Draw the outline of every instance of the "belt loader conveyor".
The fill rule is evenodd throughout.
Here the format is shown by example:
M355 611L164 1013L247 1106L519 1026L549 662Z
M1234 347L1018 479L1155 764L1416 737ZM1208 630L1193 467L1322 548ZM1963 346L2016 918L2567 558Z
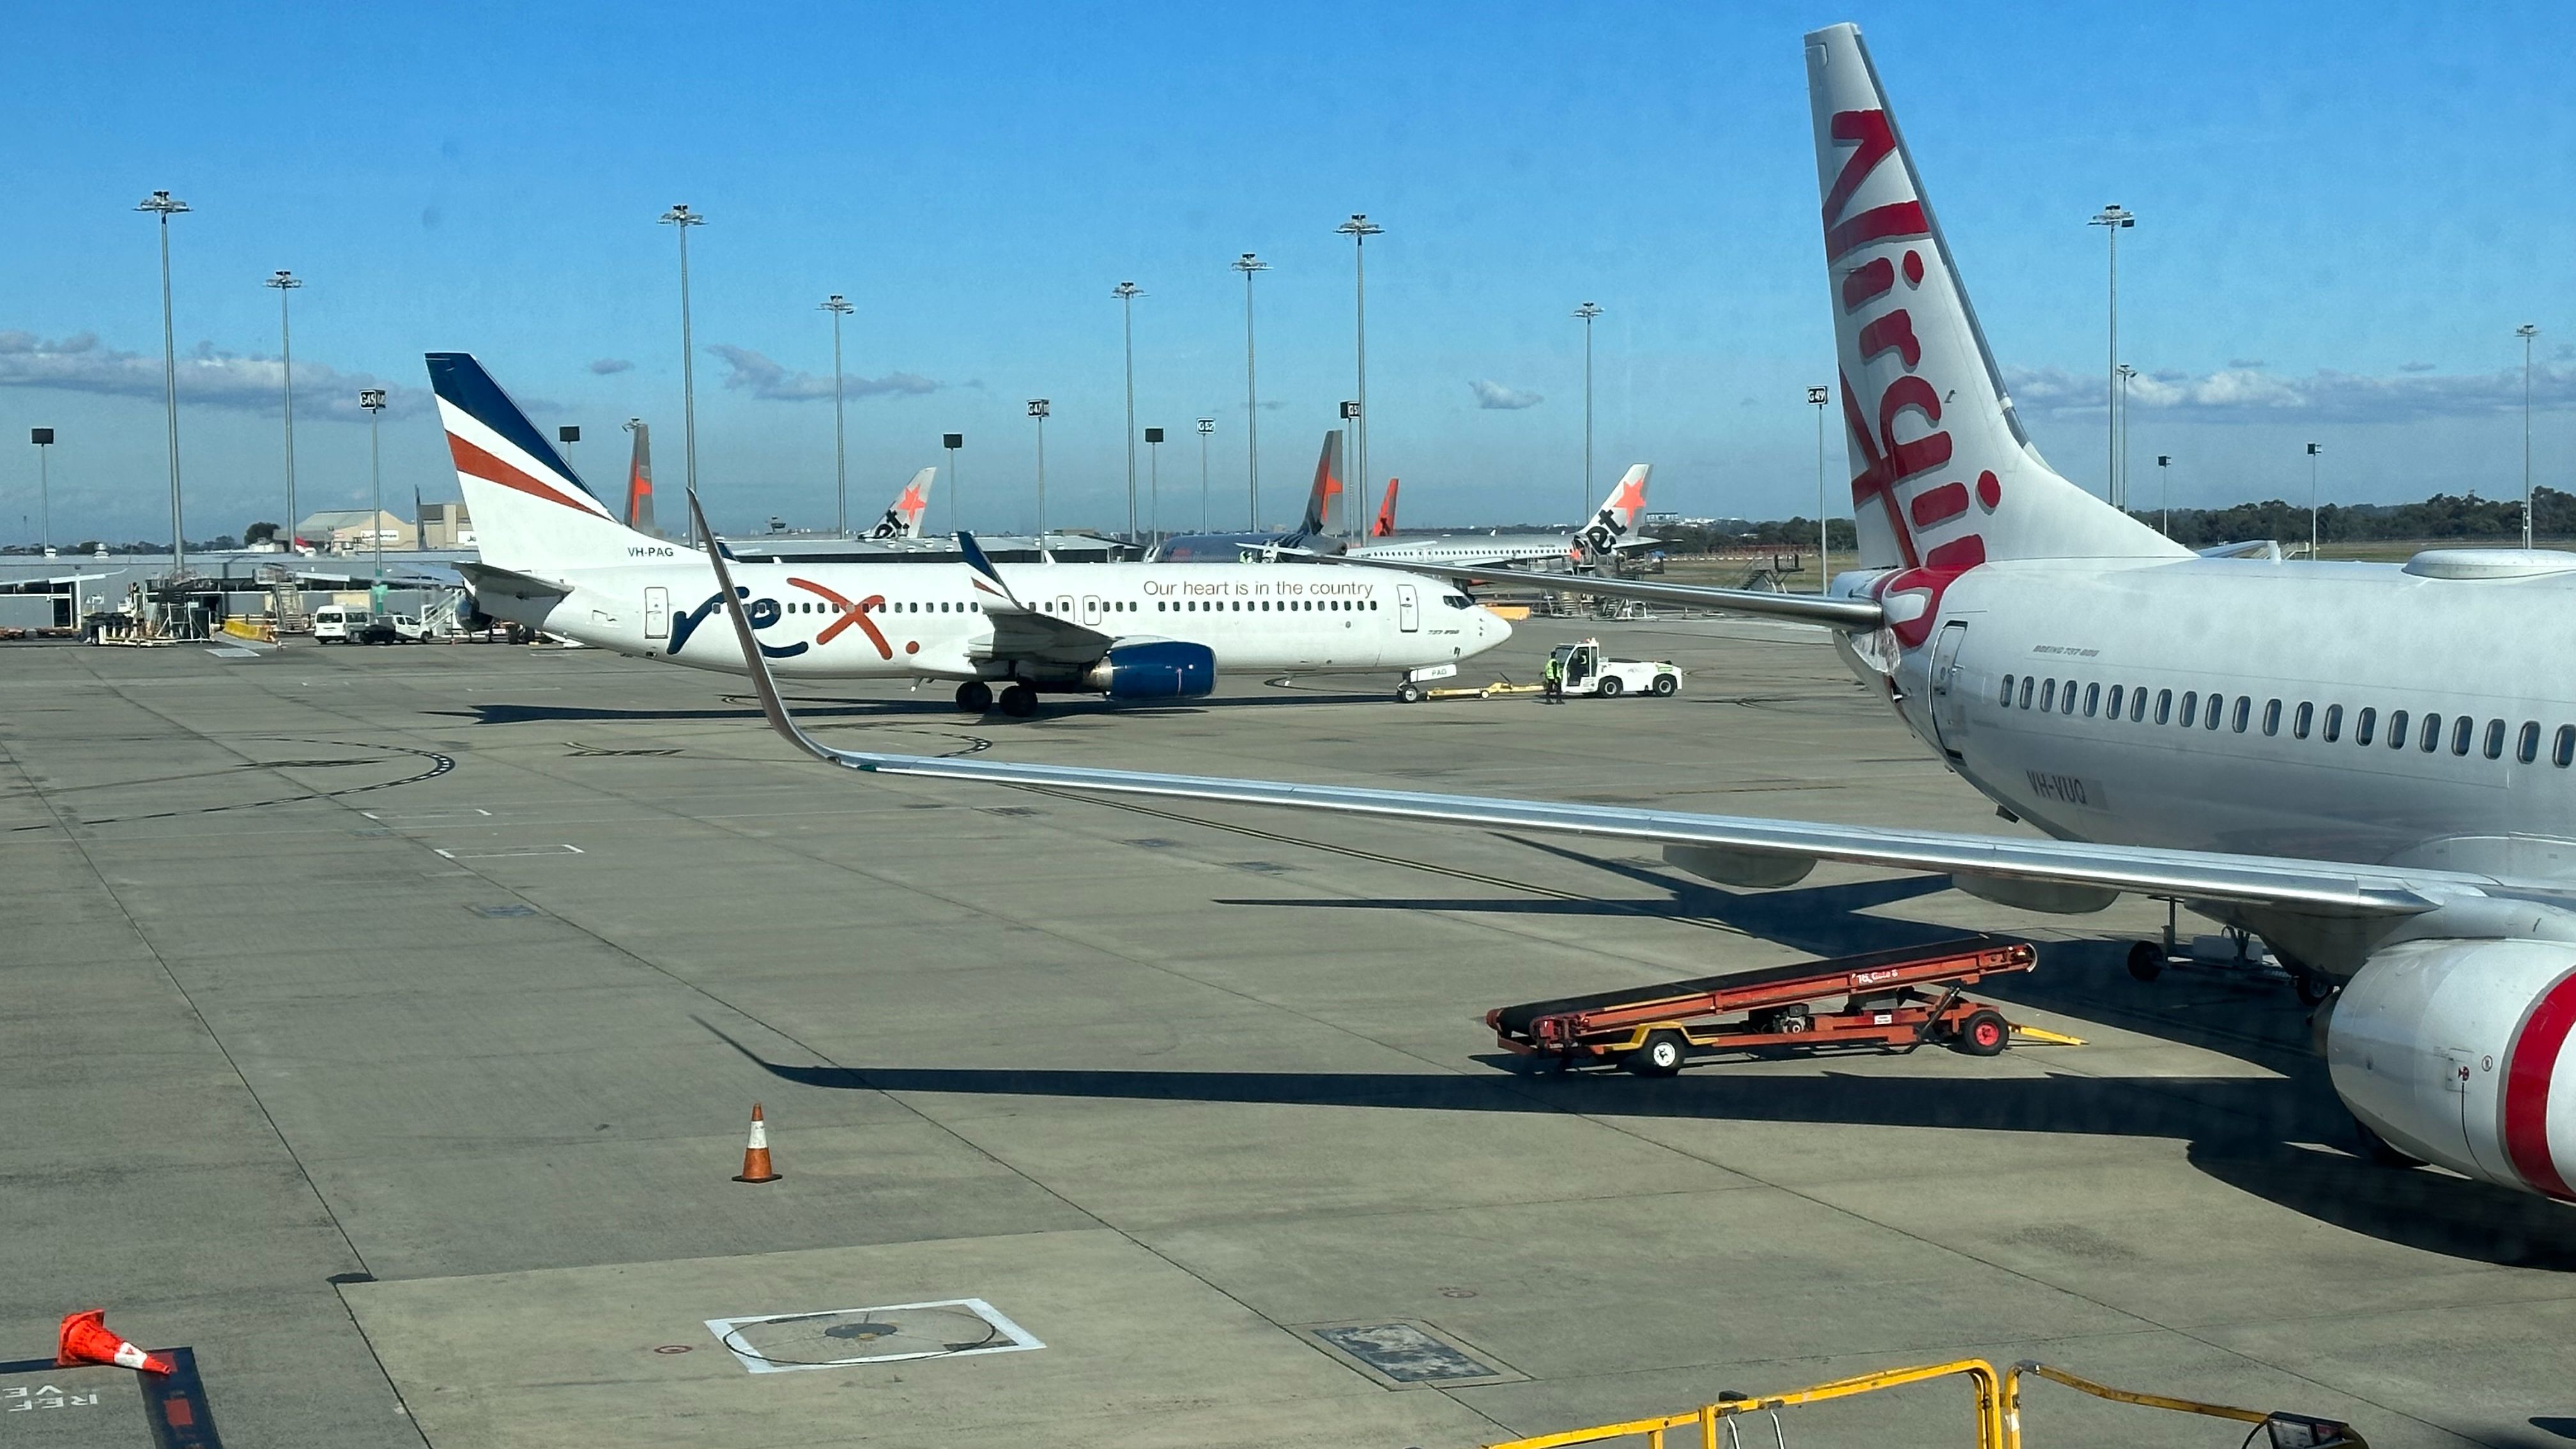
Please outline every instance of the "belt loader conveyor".
M1485 1015L1501 1046L1562 1067L1617 1064L1641 1075L1672 1075L1694 1054L1778 1047L1869 1046L1903 1052L1931 1040L1977 1056L2002 1052L2015 1029L1996 1008L1963 994L1986 975L2029 971L2037 965L2036 950L2028 943L1982 935L1949 942L1498 1008ZM2073 1044L2074 1039L2019 1027L2026 1034Z

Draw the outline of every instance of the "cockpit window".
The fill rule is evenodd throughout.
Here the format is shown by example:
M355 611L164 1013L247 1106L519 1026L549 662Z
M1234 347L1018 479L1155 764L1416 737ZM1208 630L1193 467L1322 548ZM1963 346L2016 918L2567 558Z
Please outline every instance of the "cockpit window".
M1474 601L1466 596L1458 594L1442 595L1442 602L1450 608L1462 610L1475 607Z

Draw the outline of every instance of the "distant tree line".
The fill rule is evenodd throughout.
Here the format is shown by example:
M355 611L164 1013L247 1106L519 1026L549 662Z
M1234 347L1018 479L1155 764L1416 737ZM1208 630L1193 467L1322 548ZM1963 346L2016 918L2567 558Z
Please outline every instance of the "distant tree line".
M2317 510L2317 529L2323 543L2346 543L2385 540L2518 540L2521 528L2520 499L2489 500L2471 492L2461 495L2437 494L2420 502L2400 504L2324 505ZM2170 511L2170 536L2188 547L2267 540L2304 545L2310 535L2307 507L2275 499L2214 509L2178 508ZM1815 521L1801 516L1778 521L1719 520L1684 523L1661 520L1647 527L1666 552L1682 555L1768 547L1814 547ZM2576 494L2540 486L2533 495L2534 538L2576 539ZM1839 553L1856 549L1856 535L1849 519L1830 521L1830 546ZM2138 509L2131 514L2152 529L2166 520L2158 510Z

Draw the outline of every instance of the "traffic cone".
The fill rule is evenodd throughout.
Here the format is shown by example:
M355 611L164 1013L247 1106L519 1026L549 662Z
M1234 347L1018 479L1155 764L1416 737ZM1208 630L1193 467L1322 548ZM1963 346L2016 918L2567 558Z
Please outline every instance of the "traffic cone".
M59 1325L57 1367L71 1367L86 1363L109 1364L161 1374L172 1373L172 1363L139 1349L104 1326L104 1309L92 1309L67 1315Z
M748 1183L764 1183L778 1180L782 1175L773 1170L762 1104L754 1103L748 1140L742 1170L733 1180Z

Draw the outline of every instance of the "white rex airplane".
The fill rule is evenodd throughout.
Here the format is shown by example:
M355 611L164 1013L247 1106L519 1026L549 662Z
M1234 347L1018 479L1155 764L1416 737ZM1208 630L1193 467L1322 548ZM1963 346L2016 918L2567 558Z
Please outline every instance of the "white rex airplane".
M1208 694L1218 671L1333 673L1444 670L1507 639L1511 626L1440 579L1397 573L1371 578L1331 564L1203 564L1049 563L998 569L962 531L960 565L827 562L739 565L743 594L761 653L783 675L818 678L905 678L956 681L958 707L979 714L997 701L1007 715L1030 715L1039 691L1092 692L1118 699L1164 699ZM463 493L476 523L480 561L461 565L483 613L626 654L739 673L744 660L721 636L697 633L720 603L697 552L628 528L579 482L554 448L469 354L431 353L426 361Z
M1625 547L1635 547L1647 541L1632 536L1643 513L1651 464L1630 466L1602 503L1589 523L1569 534L1495 532L1450 534L1412 538L1376 536L1346 546L1343 557L1401 565L1423 564L1459 567L1605 559ZM1380 517L1391 523L1395 483L1393 479Z
M2430 552L2403 566L2280 563L2196 556L2076 488L2047 467L2021 429L1856 27L1842 24L1806 38L1828 270L1864 565L1818 598L1595 579L1597 593L1710 603L1829 627L1848 663L1962 779L2051 837L2042 839L834 750L798 731L765 675L754 675L773 724L818 758L861 771L1198 799L1657 842L1676 864L1731 885L1789 885L1821 860L1949 874L1963 890L2036 910L2096 910L2123 892L2168 898L2260 933L2286 961L2342 984L2321 1023L2333 1088L2386 1155L2425 1159L2486 1182L2576 1202L2576 663L2555 622L2576 611L2576 556L2538 551ZM728 605L747 648L751 623Z

